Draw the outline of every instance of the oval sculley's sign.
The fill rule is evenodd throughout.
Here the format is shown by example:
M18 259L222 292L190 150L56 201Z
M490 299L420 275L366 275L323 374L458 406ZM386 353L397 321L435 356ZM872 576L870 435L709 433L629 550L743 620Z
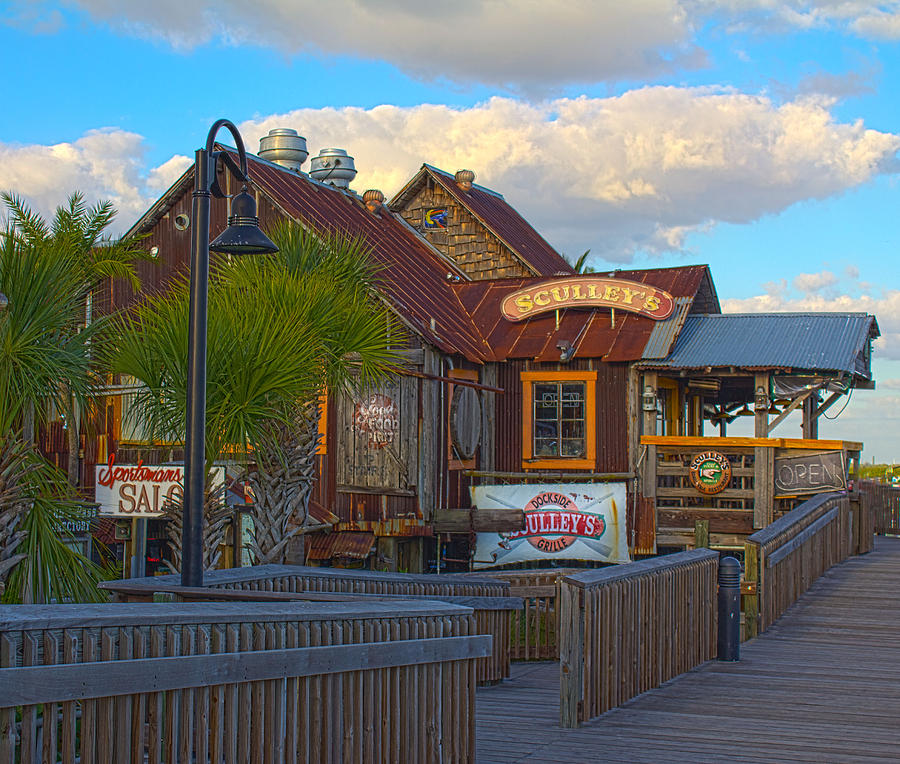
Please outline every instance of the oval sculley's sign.
M692 459L689 466L689 478L692 485L701 493L711 495L719 493L727 487L731 478L731 466L729 460L721 453L714 451L707 451L696 455Z
M594 277L573 277L542 282L518 290L505 297L501 304L501 314L510 321L520 321L541 313L568 308L592 308L601 307L629 311L657 320L662 320L671 315L674 307L673 297L664 291L648 285L621 279Z
M529 500L524 509L526 525L524 529L507 535L508 540L524 538L536 549L542 552L559 552L571 546L577 538L600 538L606 530L606 522L602 515L582 513L574 501L564 494L557 492L543 492Z

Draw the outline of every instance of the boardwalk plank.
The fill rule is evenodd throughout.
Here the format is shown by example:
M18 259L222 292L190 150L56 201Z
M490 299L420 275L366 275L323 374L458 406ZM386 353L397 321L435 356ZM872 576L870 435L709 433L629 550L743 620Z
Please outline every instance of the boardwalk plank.
M900 538L878 538L873 552L832 568L764 634L742 646L742 660L737 663L710 662L632 700L577 729L565 731L558 726L559 670L557 663L514 664L510 680L500 685L477 690L477 761L501 764L516 762L560 764L599 761L648 762L841 762L867 764L899 760L900 674L896 644L900 624Z

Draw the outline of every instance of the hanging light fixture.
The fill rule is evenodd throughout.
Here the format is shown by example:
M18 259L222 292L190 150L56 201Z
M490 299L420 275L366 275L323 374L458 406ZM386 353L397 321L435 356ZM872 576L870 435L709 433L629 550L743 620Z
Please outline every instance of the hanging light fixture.
M746 402L741 409L735 412L734 411L734 416L754 416L754 412L750 409Z
M233 255L254 254L270 254L278 251L277 246L260 230L255 198L249 193L245 183L240 193L234 196L231 202L231 214L228 218L228 226L218 237L209 244L209 251Z

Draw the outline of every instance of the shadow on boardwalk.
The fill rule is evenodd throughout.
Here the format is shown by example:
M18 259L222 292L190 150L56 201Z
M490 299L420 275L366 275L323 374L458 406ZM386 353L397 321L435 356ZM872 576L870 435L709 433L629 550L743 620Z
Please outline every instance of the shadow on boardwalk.
M767 633L742 645L741 662L733 664L710 662L626 703L574 731L558 727L558 663L514 664L512 679L498 686L480 689L477 694L477 759L480 764L515 762L726 762L900 762L900 538L878 538L875 551L832 568Z

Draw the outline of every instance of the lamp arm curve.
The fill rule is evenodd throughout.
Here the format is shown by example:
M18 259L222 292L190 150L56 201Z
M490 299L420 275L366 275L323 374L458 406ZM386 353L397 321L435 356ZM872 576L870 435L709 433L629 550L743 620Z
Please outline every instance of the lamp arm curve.
M208 156L212 156L214 145L215 137L219 130L224 127L231 133L234 138L239 157L241 170L244 176L244 180L248 180L248 167L245 148L242 137L234 124L228 119L220 118L212 126L209 131L206 143L206 151Z

